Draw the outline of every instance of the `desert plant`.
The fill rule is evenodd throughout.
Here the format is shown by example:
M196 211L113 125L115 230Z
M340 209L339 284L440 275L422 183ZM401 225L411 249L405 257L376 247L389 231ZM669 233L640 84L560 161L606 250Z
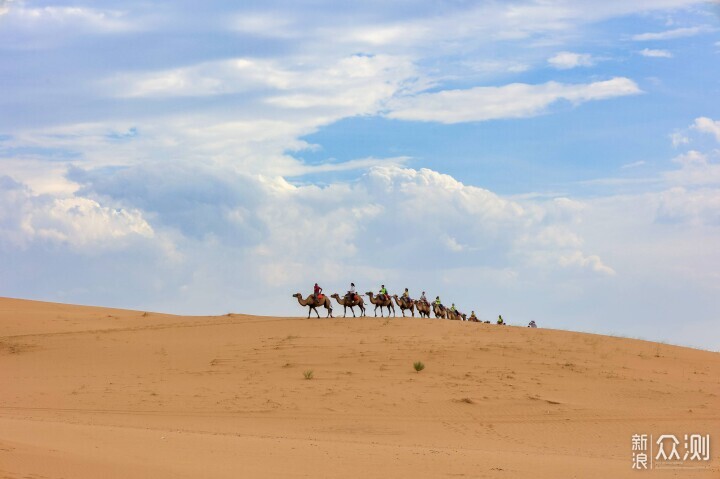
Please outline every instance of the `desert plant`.
M312 379L313 377L313 370L305 370L303 374L305 379L308 380Z
M425 366L422 362L418 361L417 361L413 363L414 369L418 372L422 371L425 367Z

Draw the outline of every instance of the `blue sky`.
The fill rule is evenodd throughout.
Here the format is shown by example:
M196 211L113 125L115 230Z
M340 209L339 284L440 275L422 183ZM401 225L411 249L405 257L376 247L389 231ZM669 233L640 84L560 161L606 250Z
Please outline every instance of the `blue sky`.
M352 280L364 290L376 290L382 282L394 291L427 292L490 320L501 312L511 323L610 333L720 350L720 144L720 5L690 0L623 1L393 2L180 2L55 2L0 0L0 295L193 314L225 313L304 314L290 296L318 281L329 291L343 291Z

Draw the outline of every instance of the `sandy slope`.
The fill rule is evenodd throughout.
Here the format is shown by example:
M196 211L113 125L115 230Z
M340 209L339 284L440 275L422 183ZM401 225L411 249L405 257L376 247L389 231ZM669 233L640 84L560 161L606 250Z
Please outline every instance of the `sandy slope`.
M720 354L634 340L548 330L418 319L333 319L266 318L237 315L217 317L189 317L0 299L0 478L257 477L600 477L720 477ZM631 471L631 434L710 433L714 455L707 470ZM420 359L427 367L417 374L411 364ZM312 381L302 378L308 368L315 372Z

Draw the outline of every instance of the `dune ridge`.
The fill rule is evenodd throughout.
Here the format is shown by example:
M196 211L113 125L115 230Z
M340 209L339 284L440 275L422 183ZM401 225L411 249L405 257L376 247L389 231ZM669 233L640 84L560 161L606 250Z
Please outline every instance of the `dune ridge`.
M717 443L720 439L720 353L629 339L570 332L418 318L307 319L240 315L194 317L0 298L0 478L193 477L598 477L720 477ZM713 457L699 469L632 471L631 435L643 433L655 435L702 433L711 435ZM426 369L416 373L413 362L422 360ZM304 379L304 371L313 371L312 379Z

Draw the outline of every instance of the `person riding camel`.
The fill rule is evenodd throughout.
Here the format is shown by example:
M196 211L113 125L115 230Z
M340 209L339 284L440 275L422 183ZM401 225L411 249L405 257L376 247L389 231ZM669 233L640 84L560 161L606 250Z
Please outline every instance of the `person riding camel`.
M350 288L347 292L346 297L347 298L352 301L357 301L357 295L356 288L354 283L351 283Z
M419 300L424 303L429 305L428 301L427 300L425 291L423 291L421 295Z
M314 286L314 295L315 301L319 301L320 294L322 293L322 288L317 284L319 283L315 283Z
M503 319L501 315L498 316L497 324L499 325L503 325L505 324Z
M441 304L441 300L438 295L437 297L436 295L435 304L442 310L444 310L445 309L442 303Z
M471 313L470 318L469 316L469 321L473 321L478 322L479 320L476 315L474 311L474 309Z
M385 301L386 300L388 296L388 292L383 283L379 291L379 298L381 301Z
M405 289L402 295L402 299L404 300L406 304L410 304L411 302L411 300L409 294L408 288L405 288Z

